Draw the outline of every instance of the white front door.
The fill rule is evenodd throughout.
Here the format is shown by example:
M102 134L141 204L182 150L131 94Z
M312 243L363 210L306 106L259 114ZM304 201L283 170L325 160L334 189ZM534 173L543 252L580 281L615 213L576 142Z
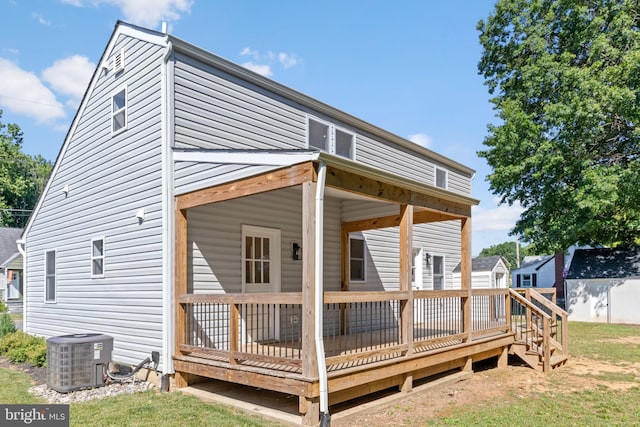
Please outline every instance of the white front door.
M279 293L281 288L280 278L281 272L281 245L280 230L268 228L244 225L242 229L242 287L243 293ZM246 342L270 340L279 338L279 306L272 304L248 304L243 307L242 319L243 323L243 341Z

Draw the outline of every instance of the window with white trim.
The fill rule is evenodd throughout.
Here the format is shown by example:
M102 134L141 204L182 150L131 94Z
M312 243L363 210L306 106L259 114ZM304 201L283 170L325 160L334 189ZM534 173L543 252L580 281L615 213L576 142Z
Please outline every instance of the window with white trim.
M439 256L435 255L432 257L433 273L433 290L444 290L444 256Z
M91 274L93 278L100 277L104 277L104 238L97 238L91 240Z
M448 183L448 174L446 170L441 168L436 167L435 170L435 186L440 188L447 189Z
M314 148L343 157L351 159L355 159L355 134L339 128L332 124L314 118L308 117L308 127L307 131L308 143L308 148Z
M127 91L126 87L116 92L112 97L111 109L112 121L112 134L116 134L126 129L127 127Z
M518 274L516 277L516 287L520 288L521 287L537 287L537 275L534 273L525 273L523 274Z
M350 236L349 239L350 282L366 282L366 247L364 238L354 236Z
M45 302L56 302L56 254L55 250L45 251Z
M414 248L412 249L411 279L412 285L414 289L422 289L423 285L422 280L422 266L423 252L422 248Z

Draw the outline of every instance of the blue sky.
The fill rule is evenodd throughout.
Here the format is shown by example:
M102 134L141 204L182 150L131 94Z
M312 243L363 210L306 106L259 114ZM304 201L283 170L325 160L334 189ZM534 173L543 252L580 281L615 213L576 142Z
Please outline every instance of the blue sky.
M167 22L170 33L371 123L430 148L475 169L477 174L473 182L473 196L482 201L473 211L473 254L477 255L482 248L512 239L507 235L521 211L518 207L499 206L485 179L491 169L475 153L483 147L487 124L496 121L487 90L476 70L481 53L476 24L491 13L495 0L348 0L325 0L321 2L297 0L262 1L256 0L0 0L3 24L0 28L0 107L3 111L2 123L18 123L24 132L24 152L55 160L85 89L118 19L158 30L163 20Z

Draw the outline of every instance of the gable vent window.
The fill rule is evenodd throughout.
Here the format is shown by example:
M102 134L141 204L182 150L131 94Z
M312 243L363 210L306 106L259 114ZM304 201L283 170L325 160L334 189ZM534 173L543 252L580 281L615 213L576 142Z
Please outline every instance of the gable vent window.
M446 189L447 187L447 172L445 169L437 168L435 170L435 186L441 188Z
M120 132L126 129L127 125L127 94L126 87L112 96L112 133L115 134Z
M355 159L355 134L346 131L338 128L331 124L308 117L308 147L313 148L343 157L351 159Z
M112 64L111 68L115 74L123 71L125 64L124 49L123 47L120 51L115 54L112 58Z

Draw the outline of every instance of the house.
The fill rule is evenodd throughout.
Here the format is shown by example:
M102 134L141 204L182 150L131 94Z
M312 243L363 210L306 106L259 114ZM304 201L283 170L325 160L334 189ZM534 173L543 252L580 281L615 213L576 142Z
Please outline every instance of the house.
M565 255L563 252L559 252L554 255L532 256L525 256L520 267L511 271L512 279L512 287L516 289L521 288L536 288L540 289L547 288L551 288L555 289L555 297L561 305L564 304L564 285Z
M640 247L631 248L609 248L575 249L566 277L566 302L570 320L593 322L640 324L640 313L637 308L637 302L640 295Z
M509 276L509 264L502 256L491 256L487 257L476 257L472 258L472 273L471 284L472 288L482 289L495 288L507 288ZM461 288L461 264L458 264L453 271L453 280L455 288Z
M22 256L18 250L17 242L20 238L23 230L18 228L0 227L0 300L6 304L10 312L22 312L23 270L23 260Z
M206 377L296 395L301 423L313 425L328 412L329 405L391 387L410 391L415 380L454 369L471 369L471 362L495 357L502 365L519 336L505 304L492 304L503 311L487 316L472 307L488 307L492 300L522 299L505 289L471 289L471 207L479 202L470 195L473 169L257 74L173 36L118 22L96 69L54 165L52 174L26 227L21 244L26 253L25 331L46 337L90 331L114 337L113 360L134 365L154 351L160 352L160 374L179 389ZM538 336L536 341L517 341L529 348L552 344ZM452 269L460 263L460 289L453 289ZM552 367L546 351L531 366Z

